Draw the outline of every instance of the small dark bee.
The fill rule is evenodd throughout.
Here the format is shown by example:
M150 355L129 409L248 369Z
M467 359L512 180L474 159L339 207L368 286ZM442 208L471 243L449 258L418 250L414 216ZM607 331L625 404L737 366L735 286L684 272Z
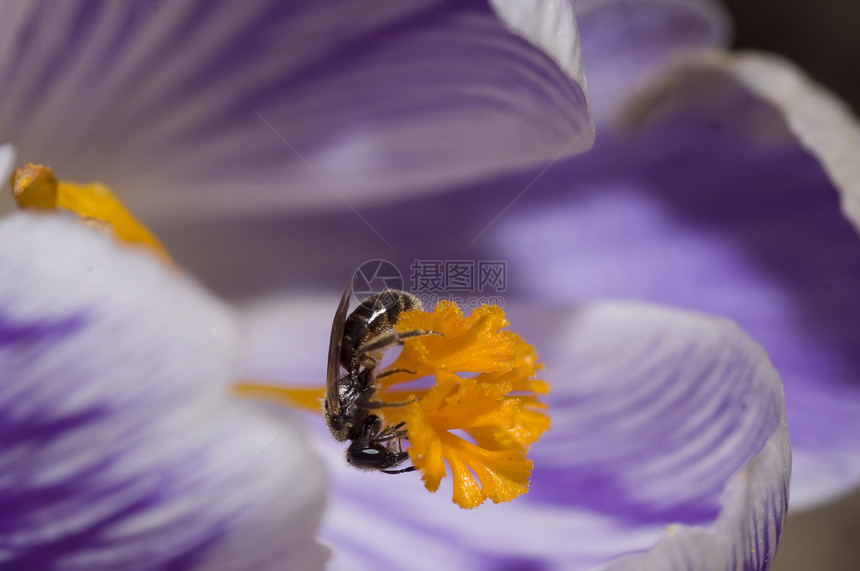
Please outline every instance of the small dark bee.
M415 309L421 309L421 302L414 295L398 290L388 289L368 297L347 317L347 312L353 284L351 279L341 300L333 321L328 358L325 407L326 420L334 438L339 441L351 440L346 452L346 460L355 467L389 473L400 473L414 471L415 467L393 470L408 458L408 453L402 451L401 440L407 436L403 423L384 428L382 419L372 411L385 406L399 406L407 403L383 403L373 399L377 388L375 371L378 353L408 337L437 333L423 330L397 333L393 328L402 313ZM341 375L341 367L346 373ZM384 375L397 371L387 371Z

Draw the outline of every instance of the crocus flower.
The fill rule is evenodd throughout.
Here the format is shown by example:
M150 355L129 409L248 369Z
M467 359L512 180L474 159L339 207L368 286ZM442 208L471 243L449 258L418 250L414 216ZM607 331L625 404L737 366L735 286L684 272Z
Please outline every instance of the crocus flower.
M14 557L62 557L82 567L136 557L136 538L177 566L203 561L215 566L308 564L320 553L306 539L319 509L313 459L291 425L280 440L270 424L246 433L232 425L259 422L262 409L229 401L221 389L240 375L281 380L322 379L335 287L360 260L464 257L510 261L509 315L546 362L555 426L535 448L531 492L514 502L467 513L421 489L415 478L349 472L338 447L310 432L309 437L330 468L329 503L320 532L342 568L464 567L765 568L773 556L787 502L789 452L780 381L759 346L724 319L638 301L585 301L593 296L625 295L728 315L756 334L784 374L803 494L812 501L854 485L857 453L849 434L822 448L820 440L843 430L855 405L843 376L852 333L826 317L850 311L850 230L835 211L833 184L795 137L822 158L833 181L850 189L851 126L836 105L782 63L724 55L685 61L660 76L671 48L718 44L724 37L718 12L704 3L590 3L580 11L585 49L599 128L626 110L635 137L605 136L591 153L570 161L562 159L590 144L590 121L578 63L577 38L565 3L547 3L531 14L519 4L438 3L370 9L345 2L324 10L248 4L225 19L221 4L64 4L65 16L33 4L16 7L0 73L11 93L3 101L4 138L18 145L21 159L50 163L64 178L105 180L143 217L152 221L176 260L222 292L251 305L244 316L250 347L241 367L228 361L238 342L205 345L223 309L161 263L130 253L71 222L23 214L2 220L4 348L4 371L21 370L2 400L4 423L24 407L41 423L82 406L104 412L105 427L88 418L7 432L13 453L22 441L39 453L16 459L13 482L36 483L36 492L2 512L14 530L27 517L32 529L3 548ZM148 504L99 471L92 481L69 478L83 447L98 461L153 478L168 492ZM121 519L98 510L85 522L55 515L49 528L39 514L69 498L91 507L106 488ZM546 161L535 171L424 199L420 195ZM182 470L179 457L203 458L219 450L223 469ZM776 220L772 197L799 197L796 217ZM787 253L777 238L800 239L798 224L822 230ZM805 281L822 263L832 292L823 294ZM646 98L633 105L642 70L656 74ZM158 460L178 424L184 430L174 455ZM640 18L666 26L657 43L651 41ZM99 435L95 447L72 441L78 428ZM283 470L281 479L251 467L264 459ZM258 477L283 480L284 494L266 486L253 484ZM845 143L834 151L820 135L822 127ZM278 291L277 300L248 302L248 295ZM822 260L818 238L840 246ZM80 377L81 395L68 394L68 377ZM346 213L323 209L342 199L352 208ZM788 89L776 90L761 78L776 76ZM103 351L107 338L130 353ZM749 202L717 200L731 190ZM822 418L821 409L839 402L834 417ZM3 497L18 499L26 489L10 487ZM88 289L80 276L92 274L100 285ZM136 394L151 383L152 402ZM60 490L37 487L60 480ZM36 549L55 539L55 551ZM236 439L214 445L224 432ZM203 371L174 368L200 363ZM94 533L70 532L75 523ZM18 363L24 346L33 356Z

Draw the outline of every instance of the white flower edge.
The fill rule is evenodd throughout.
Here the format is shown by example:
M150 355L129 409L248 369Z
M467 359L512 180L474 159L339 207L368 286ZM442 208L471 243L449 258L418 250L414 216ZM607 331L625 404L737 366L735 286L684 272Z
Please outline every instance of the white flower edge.
M546 0L537 5L519 0L490 0L491 6L510 29L547 53L561 68L565 70L573 81L581 87L588 102L588 91L580 43L580 36L571 0ZM586 148L594 141L594 120L592 115L591 120L591 143L582 142Z
M13 171L17 154L13 144L0 144L0 216L14 208L13 201L10 190L10 177Z
M0 418L8 429L0 437L0 498L17 498L3 514L15 529L3 540L3 560L18 567L68 565L96 569L126 567L140 564L194 566L205 569L321 567L328 553L314 538L324 501L322 467L291 419L263 414L257 405L238 401L229 393L236 371L238 340L231 312L193 283L146 252L134 252L60 214L17 213L0 220L0 375Z
M10 175L13 169L16 155L14 147L10 144L0 145L0 188L4 187L8 184Z
M717 60L747 88L755 94L776 107L784 117L788 126L805 148L818 158L831 181L840 193L843 212L856 228L860 229L860 123L849 107L833 93L816 82L798 67L786 59L770 54L749 52L732 55Z

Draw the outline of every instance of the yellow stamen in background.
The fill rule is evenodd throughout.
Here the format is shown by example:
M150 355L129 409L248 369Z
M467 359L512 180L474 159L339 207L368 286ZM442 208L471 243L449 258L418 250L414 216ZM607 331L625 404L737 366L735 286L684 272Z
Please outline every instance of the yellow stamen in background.
M325 388L310 388L279 386L248 382L243 382L233 387L234 392L238 397L259 398L277 401L294 408L299 408L318 413L323 410L321 403L325 396Z
M421 472L426 488L435 492L446 473L445 462L450 466L454 483L453 501L464 508L475 508L488 498L497 503L511 500L527 491L533 463L525 457L527 450L549 427L551 421L536 396L549 390L548 383L532 378L541 367L534 349L513 332L503 330L508 324L502 308L484 305L465 318L455 303L442 302L432 312L414 311L401 315L396 325L397 332L424 330L443 334L406 338L402 352L389 369L401 371L380 378L378 399L385 402L402 402L417 399L401 407L387 407L379 411L390 425L405 421L410 446L408 450L413 463ZM410 389L399 385L426 376L435 376L436 384L429 388Z
M17 169L13 174L11 181L14 195L20 207L25 208L32 208L53 209L57 207L57 190L58 182L52 170L41 165L28 164L26 167Z
M29 164L24 167L16 170L12 177L12 186L15 197L20 207L27 209L42 209L46 210L63 209L77 214L86 225L113 236L126 243L146 246L167 261L170 261L170 256L154 235L126 209L122 203L107 186L99 183L78 184L65 181L58 181L50 168L40 165Z

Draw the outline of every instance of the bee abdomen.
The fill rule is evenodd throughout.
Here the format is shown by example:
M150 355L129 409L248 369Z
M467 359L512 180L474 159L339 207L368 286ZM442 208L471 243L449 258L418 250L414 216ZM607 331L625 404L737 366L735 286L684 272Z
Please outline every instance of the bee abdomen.
M416 297L409 293L398 290L385 290L385 291L369 296L349 315L345 322L340 357L341 363L348 371L359 348L369 340L392 328L396 323L401 314L408 311L421 308L421 303Z

